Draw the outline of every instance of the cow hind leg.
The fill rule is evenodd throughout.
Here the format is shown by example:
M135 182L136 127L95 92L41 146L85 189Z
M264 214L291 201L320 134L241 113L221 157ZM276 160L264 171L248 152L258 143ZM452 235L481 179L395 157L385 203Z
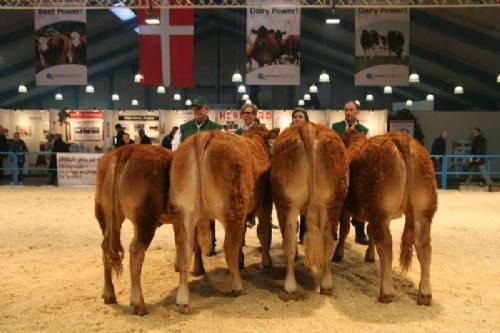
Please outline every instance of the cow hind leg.
M369 242L368 247L365 253L365 262L375 262L375 244L374 237L373 224L368 223L367 229L368 237Z
M240 253L242 245L243 229L245 226L245 215L239 212L233 212L230 216L226 217L224 223L226 234L225 233L224 245L225 259L232 277L231 294L236 297L242 293L243 286L239 270L239 265Z
M176 248L177 266L180 276L179 285L176 297L176 303L178 308L181 313L189 313L189 299L188 276L188 271L191 265L192 252L194 247L195 220L193 214L176 212L174 214L174 228Z
M325 214L321 214L321 224L324 225L323 234L323 244L322 273L320 285L320 292L326 294L331 294L332 290L333 283L332 279L331 266L334 244L333 233L333 222L329 220Z
M295 266L295 261L297 246L297 217L300 212L298 208L292 208L287 211L278 211L278 216L283 222L280 221L280 225L284 226L284 233L283 231L284 239L283 238L285 254L287 259L287 271L284 286L285 291L288 293L293 293L296 291L297 287L294 270Z
M341 262L343 259L344 255L345 241L350 230L350 221L349 223L350 218L348 214L346 212L342 212L340 220L340 226L339 237L338 241L333 258L334 263L335 262Z
M392 238L389 227L389 219L385 218L379 218L369 222L375 227L374 230L375 242L378 254L379 254L381 271L381 282L380 287L379 302L386 303L391 303L393 298L392 269Z
M419 291L417 300L417 304L422 305L431 305L432 299L432 293L430 281L431 246L430 229L430 218L420 218L416 220L415 229L415 246L420 266L421 273L419 287Z
M130 258L131 291L130 300L130 305L134 314L140 315L144 315L148 313L146 307L142 291L141 278L142 268L145 256L145 252L149 246L154 236L156 229L157 216L151 216L143 215L136 220L134 224L134 236L129 246Z
M272 235L271 218L271 212L268 214L263 214L259 216L259 223L257 229L257 235L259 239L261 245L262 251L262 266L265 271L269 271L272 266L272 260L270 254L271 239Z

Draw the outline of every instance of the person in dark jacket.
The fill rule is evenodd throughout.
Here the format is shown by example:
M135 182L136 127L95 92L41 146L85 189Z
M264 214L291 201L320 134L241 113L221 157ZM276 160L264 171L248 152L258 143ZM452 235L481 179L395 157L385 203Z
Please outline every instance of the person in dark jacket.
M446 143L448 136L448 132L445 130L443 130L440 135L440 136L436 138L433 142L431 149L431 155L445 155L446 153L447 147L447 143ZM442 170L442 158L440 157L432 157L433 164L434 166L435 172L441 172ZM437 176L438 184L440 178L441 177Z
M7 132L6 131L2 125L0 125L0 153L5 153L9 151L9 149L5 132ZM4 155L0 154L0 181L3 177L3 161L7 156L8 155Z
M179 129L179 127L177 126L173 126L170 133L163 138L161 145L163 147L172 150L172 141L176 133Z
M117 132L115 146L117 148L125 144L123 140L123 136L125 133L125 132L121 124L117 123L115 126L115 128Z
M145 133L144 129L141 129L139 130L140 144L152 144L151 140Z
M471 155L487 155L487 143L486 139L482 136L479 128L474 128L472 134L473 138L472 143ZM484 165L485 159L475 156L470 158L470 166L469 171L471 172L473 171L480 172L486 183L489 186L494 185L490 177L487 173L486 169ZM473 176L472 174L467 177L466 184L469 184L472 180Z
M58 177L57 176L57 156L56 154L52 154L50 158L49 169L49 185L53 185L56 186ZM62 138L61 134L55 134L55 139L53 143L52 149L52 153L65 153L69 152L69 144L65 143L62 139Z
M10 144L10 148L9 150L14 153L17 153L17 163L19 171L18 178L19 183L22 184L23 180L23 169L26 158L25 154L21 154L29 151L25 143L21 138L20 140L20 134L16 131L13 136L13 139Z
M345 115L345 120L332 124L332 129L339 134L343 134L347 129L353 129L359 132L361 132L367 135L369 130L368 128L359 123L357 117L359 113L359 106L354 100L350 100L345 103L344 109ZM364 245L368 245L368 239L365 233L365 223L354 218L350 221L355 228L355 242Z

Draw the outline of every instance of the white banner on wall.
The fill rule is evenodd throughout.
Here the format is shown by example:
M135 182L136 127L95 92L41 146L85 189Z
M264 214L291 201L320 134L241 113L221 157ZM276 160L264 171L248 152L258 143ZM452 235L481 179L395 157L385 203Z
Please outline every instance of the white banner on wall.
M355 14L355 86L404 86L408 85L409 65L409 8L357 8Z
M75 154L71 153L57 153L57 154L58 185L63 186L95 185L96 177L97 163L104 154L85 154L79 153Z
M296 7L297 1L293 0L280 0L271 2L273 6L259 7L251 7L247 9L247 30L246 53L248 61L246 71L246 84L251 85L300 85L300 79L300 7ZM252 5L252 1L247 1L247 5Z
M100 141L104 140L103 127L103 111L72 111L69 113L70 135L70 141Z
M87 47L86 9L72 9L54 8L52 9L39 9L35 10L35 36L36 72L36 81L37 85L82 85L87 84L87 63L86 59Z

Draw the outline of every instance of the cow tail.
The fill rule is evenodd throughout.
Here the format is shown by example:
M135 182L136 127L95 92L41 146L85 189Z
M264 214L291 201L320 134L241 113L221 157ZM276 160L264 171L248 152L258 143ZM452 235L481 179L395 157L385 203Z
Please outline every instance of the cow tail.
M198 177L197 184L197 190L199 194L199 210L202 217L206 215L205 211L207 207L206 190L203 181L207 178L206 171L207 167L206 163L207 155L207 149L212 137L211 132L202 132L196 136L194 142L195 147L196 167L197 168L196 172ZM195 239L200 247L203 254L207 255L210 250L212 239L212 235L210 229L210 220L203 218L197 221L196 232L196 239Z
M118 276L122 273L123 270L122 261L124 257L124 250L121 241L121 228L122 222L119 215L120 209L119 176L123 168L121 166L124 162L124 151L119 151L113 158L111 177L111 186L109 195L112 207L111 216L111 220L106 222L106 233L108 240L106 249L104 249L106 259Z
M414 176L414 165L411 152L411 137L407 134L398 132L393 135L393 141L403 156L406 167L407 178L404 202L405 206L405 223L401 241L400 254L400 265L403 273L407 272L411 265L412 257L412 253L415 237L415 219L412 201L412 196Z
M309 175L308 174L309 184L309 204L307 210L305 244L305 258L304 262L306 266L310 268L314 274L318 274L320 271L321 260L323 255L323 243L320 228L320 212L315 200L316 196L317 174L317 164L316 129L314 125L307 123L300 130L300 136L303 142L307 158Z

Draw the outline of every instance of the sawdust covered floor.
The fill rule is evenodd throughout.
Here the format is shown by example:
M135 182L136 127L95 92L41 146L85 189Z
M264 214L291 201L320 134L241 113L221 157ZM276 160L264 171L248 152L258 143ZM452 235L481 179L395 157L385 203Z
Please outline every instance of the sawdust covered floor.
M415 256L412 268L407 276L401 276L395 260L393 274L396 291L393 303L388 305L376 302L379 286L379 265L363 263L364 247L354 244L350 235L345 261L333 266L334 288L332 296L314 294L312 277L299 261L296 273L299 286L299 300L284 301L283 282L285 271L280 232L274 229L272 254L275 268L271 274L262 273L259 268L260 256L255 228L247 232L246 267L243 273L245 295L235 298L229 297L230 279L221 250L223 231L218 229L218 256L204 260L208 274L203 278L190 278L192 314L182 315L176 311L175 298L178 276L173 270L174 254L173 232L171 226L160 227L147 254L142 274L145 300L150 313L142 318L130 314L129 297L128 252L124 262L124 274L114 282L119 304L105 306L100 297L103 281L100 246L101 233L93 214L93 189L1 186L0 194L0 332L100 332L369 332L499 332L500 326L500 258L498 254L500 234L500 193L439 192L439 209L432 226L433 250L431 277L433 289L433 305L429 307L416 306L416 298L419 275L419 266ZM392 222L395 258L399 250L402 220ZM131 223L125 222L121 239L126 249L131 238Z

